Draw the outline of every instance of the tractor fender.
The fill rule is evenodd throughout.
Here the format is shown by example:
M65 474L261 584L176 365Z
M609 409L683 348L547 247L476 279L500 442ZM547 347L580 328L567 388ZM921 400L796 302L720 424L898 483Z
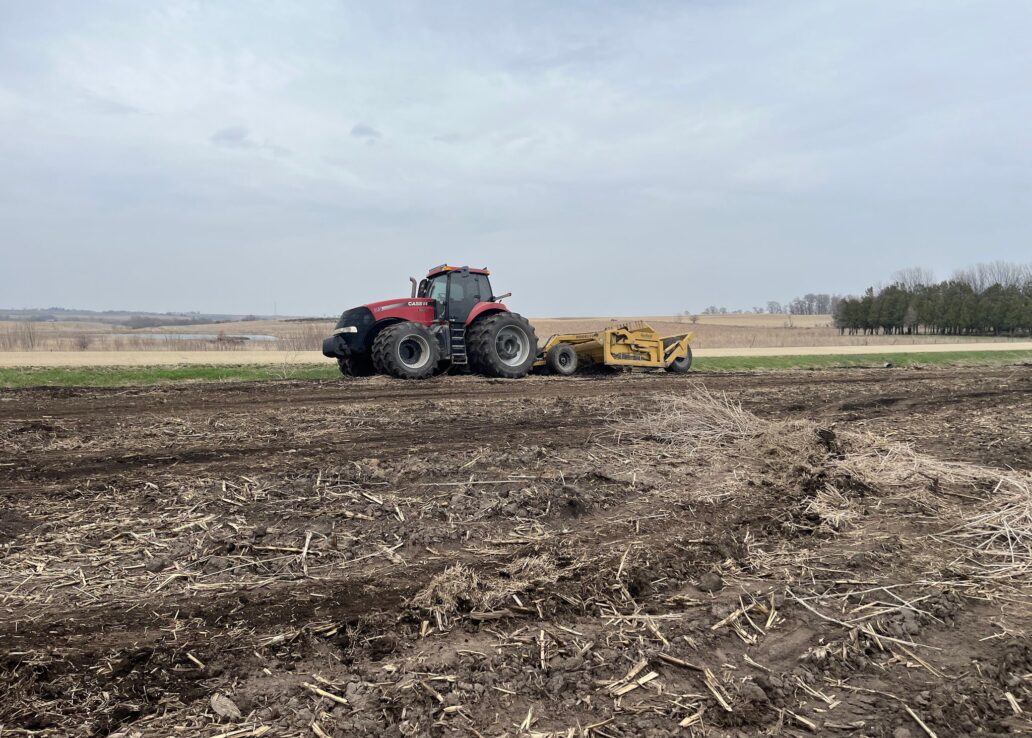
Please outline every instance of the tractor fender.
M363 348L363 352L370 353L376 338L383 330L398 323L407 322L403 319L398 317L388 317L377 321L372 325L365 338Z
M487 315L503 312L509 312L508 307L499 302L480 302L473 307L466 320L465 325L469 326L476 320Z

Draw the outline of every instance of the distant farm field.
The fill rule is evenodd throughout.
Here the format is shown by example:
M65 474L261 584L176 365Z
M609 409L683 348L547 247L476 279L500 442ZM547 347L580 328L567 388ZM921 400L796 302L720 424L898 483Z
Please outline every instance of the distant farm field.
M0 322L0 352L109 352L202 352L291 353L320 350L322 339L332 331L335 321L331 319L308 320L258 320L156 328L132 329L100 323L61 322L37 323ZM799 316L744 314L729 315L549 318L531 318L540 341L554 334L594 331L630 320L645 320L663 335L694 332L693 347L697 349L761 349L765 348L895 346L938 344L964 344L1008 341L991 337L841 335L828 315Z

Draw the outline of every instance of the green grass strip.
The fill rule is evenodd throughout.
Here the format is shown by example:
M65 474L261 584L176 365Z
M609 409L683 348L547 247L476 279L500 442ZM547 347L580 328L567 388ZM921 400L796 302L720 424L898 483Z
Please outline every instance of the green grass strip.
M36 386L67 386L100 387L138 385L150 385L162 383L196 381L247 381L281 379L326 379L340 376L336 363L328 361L326 365L303 365L291 366L269 365L225 366L201 365L126 367L106 367L0 368L0 387L9 388Z
M865 367L882 367L886 362L898 367L920 366L1004 365L1032 362L1032 351L1019 350L1015 351L966 351L944 352L845 354L790 356L738 357L696 357L693 363L693 369L701 371L780 370Z
M0 368L0 388L47 386L78 387L110 387L198 381L245 381L299 379L333 379L340 376L336 364L328 361L326 365L255 365L233 366L196 365L144 367L52 367ZM888 362L898 367L917 366L1007 365L1032 362L1032 351L967 351L932 353L887 353L749 357L696 357L692 369L703 371L796 370L831 368L878 367Z

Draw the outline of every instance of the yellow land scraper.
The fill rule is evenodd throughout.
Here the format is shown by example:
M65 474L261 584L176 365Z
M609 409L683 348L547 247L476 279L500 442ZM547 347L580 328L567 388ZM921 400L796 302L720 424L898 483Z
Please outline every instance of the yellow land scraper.
M692 362L690 342L695 334L691 333L662 337L646 322L635 321L614 326L595 332L553 335L545 344L534 366L547 368L558 375L571 375L581 367L592 365L647 369L663 369L677 373L689 372Z

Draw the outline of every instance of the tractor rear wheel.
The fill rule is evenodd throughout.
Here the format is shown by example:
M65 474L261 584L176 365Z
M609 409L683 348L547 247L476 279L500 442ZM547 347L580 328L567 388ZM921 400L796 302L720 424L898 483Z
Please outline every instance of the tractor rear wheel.
M690 370L692 363L692 352L690 347L686 347L686 356L674 360L666 368L667 372L678 373L686 373Z
M576 372L578 364L578 355L572 346L568 343L563 342L552 347L548 352L545 359L547 365L553 373L560 375L567 376L574 374Z
M439 344L429 329L420 324L412 322L402 322L383 329L375 338L372 348L372 358L374 366L378 372L402 379L421 379L431 377L437 367L441 354Z
M516 313L504 312L490 315L475 322L467 331L467 349L470 361L474 370L489 376L505 378L521 378L529 373L537 356L537 339L533 328L526 319Z

